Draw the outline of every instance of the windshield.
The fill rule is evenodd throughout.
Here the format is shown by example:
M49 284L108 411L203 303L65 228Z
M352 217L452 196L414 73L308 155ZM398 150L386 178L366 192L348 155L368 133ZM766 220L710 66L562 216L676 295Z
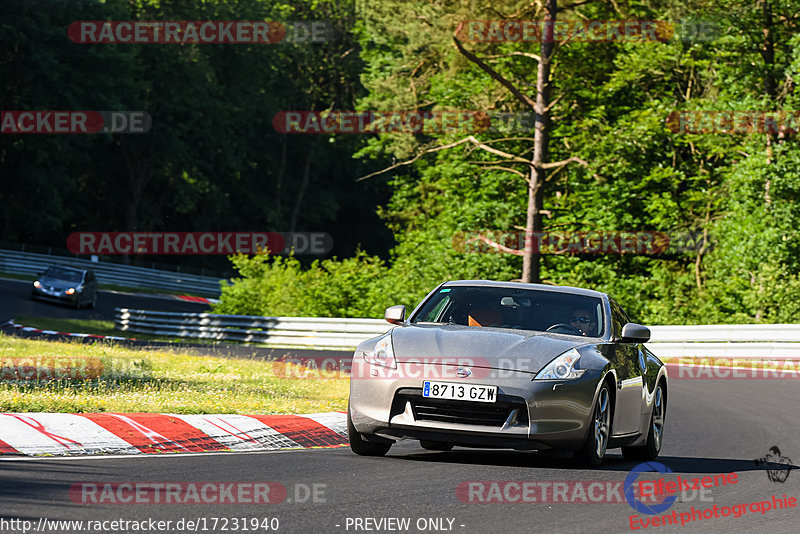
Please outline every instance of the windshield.
M542 331L591 337L602 337L604 328L603 309L601 298L552 291L495 287L456 286L442 288L425 302L410 323L441 323L480 327L493 327Z
M56 267L51 267L44 273L44 277L52 278L66 281L71 282L82 282L82 273L79 271L70 270Z

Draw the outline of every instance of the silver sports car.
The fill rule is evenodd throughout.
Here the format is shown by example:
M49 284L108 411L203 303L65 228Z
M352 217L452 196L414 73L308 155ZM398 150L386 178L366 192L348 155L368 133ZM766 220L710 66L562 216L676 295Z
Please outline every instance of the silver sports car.
M669 381L664 364L642 344L650 338L649 328L631 322L623 309L608 294L577 288L493 281L451 281L436 287L406 319L404 305L386 309L386 320L397 326L383 335L359 344L352 360L348 423L351 450L360 455L384 456L398 439L418 439L425 450L447 450L458 446L571 451L584 463L595 467L602 462L608 449L620 447L626 459L654 459L661 450Z

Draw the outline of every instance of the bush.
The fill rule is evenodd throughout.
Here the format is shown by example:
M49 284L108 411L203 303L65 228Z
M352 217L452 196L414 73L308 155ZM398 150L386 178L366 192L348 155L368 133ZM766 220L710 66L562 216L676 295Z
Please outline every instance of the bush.
M380 292L381 281L387 276L388 269L380 259L358 251L356 256L342 260L336 258L314 262L305 270L295 257L282 257L263 254L252 256L238 255L230 258L242 277L233 280L233 284L222 288L220 303L213 306L214 313L246 315L336 317L381 317L385 308L390 305L391 296Z

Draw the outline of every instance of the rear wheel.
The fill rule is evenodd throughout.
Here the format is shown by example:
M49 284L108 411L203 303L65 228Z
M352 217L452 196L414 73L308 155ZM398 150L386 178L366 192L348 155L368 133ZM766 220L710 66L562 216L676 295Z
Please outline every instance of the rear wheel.
M611 399L607 383L603 383L596 400L591 421L591 426L586 440L576 456L583 463L591 467L598 467L604 460L611 431Z
M654 460L659 454L662 446L664 425L666 413L666 403L662 383L658 384L654 397L654 401L652 414L646 442L641 446L622 447L622 454L626 460Z
M348 404L347 421L347 426L348 434L351 450L358 455L367 456L383 456L390 450L392 442L377 442L367 441L355 428L352 422L350 414L350 409Z
M453 449L454 445L453 443L433 441L424 440L420 440L420 444L423 449L435 451L448 451Z

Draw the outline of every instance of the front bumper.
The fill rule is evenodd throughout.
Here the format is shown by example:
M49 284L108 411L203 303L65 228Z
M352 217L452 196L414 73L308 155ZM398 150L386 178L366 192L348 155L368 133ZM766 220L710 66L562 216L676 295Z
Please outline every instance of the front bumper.
M39 288L33 288L32 291L31 296L35 298L45 299L75 304L80 297L81 293L77 292L70 295L66 294L64 290L56 290L52 291Z
M588 432L594 397L600 377L598 372L587 371L579 378L566 381L532 381L534 374L517 371L487 369L468 378L455 378L454 366L438 365L426 370L424 377L406 377L394 378L372 377L370 365L361 358L354 358L351 379L350 414L356 430L365 435L375 435L392 439L421 439L452 442L458 445L523 449L577 449L584 441ZM436 380L468 384L494 385L498 387L497 403L480 403L464 401L445 401L422 397L422 380Z

